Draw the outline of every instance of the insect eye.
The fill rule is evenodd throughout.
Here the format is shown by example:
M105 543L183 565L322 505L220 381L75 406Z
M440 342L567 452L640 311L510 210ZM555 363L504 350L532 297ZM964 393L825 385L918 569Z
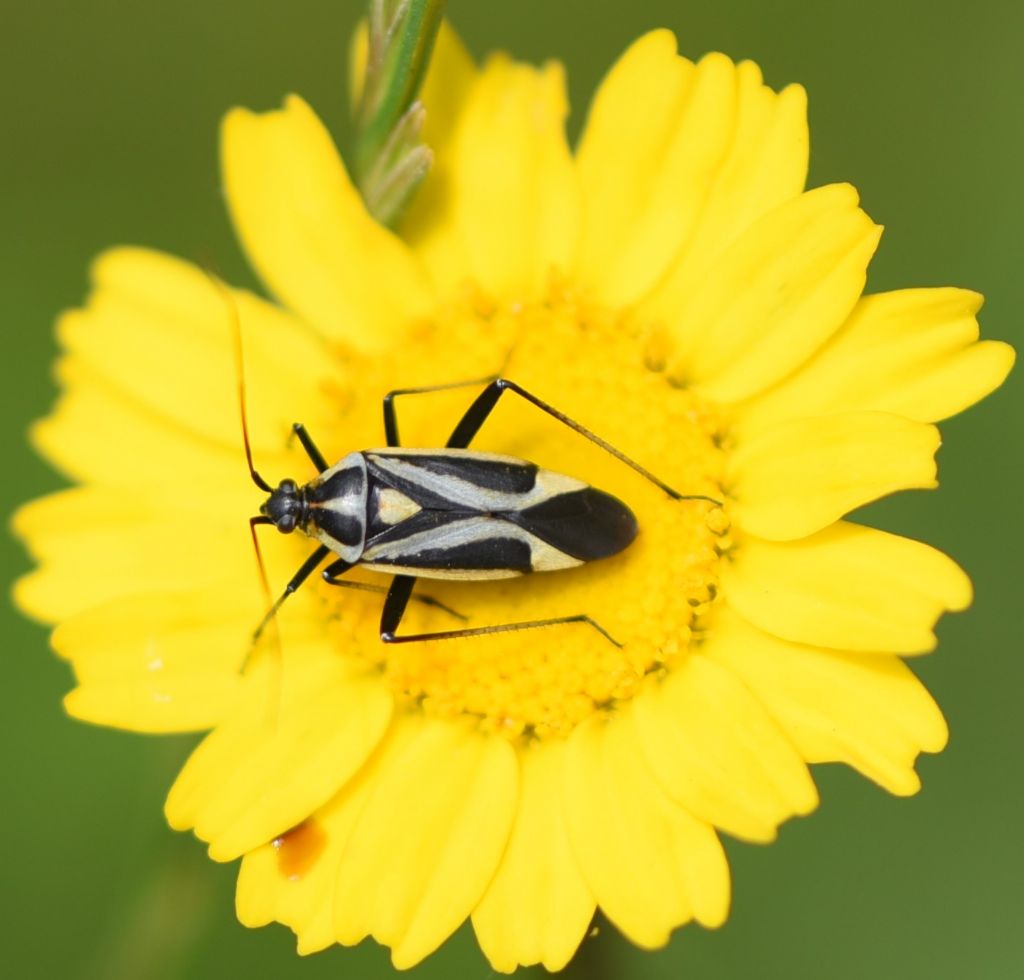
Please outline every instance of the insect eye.
M295 481L291 479L285 479L280 483L279 490L287 494L293 494L297 492L297 485Z
M282 533L289 533L295 530L297 521L295 513L286 513L279 518L276 523L277 529Z

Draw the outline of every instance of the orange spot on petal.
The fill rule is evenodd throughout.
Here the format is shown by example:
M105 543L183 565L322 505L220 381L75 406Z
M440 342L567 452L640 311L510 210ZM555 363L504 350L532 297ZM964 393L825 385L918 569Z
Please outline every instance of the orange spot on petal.
M326 834L314 820L307 820L274 840L273 845L277 852L278 870L282 877L290 881L298 881L308 873L326 847L327 839Z

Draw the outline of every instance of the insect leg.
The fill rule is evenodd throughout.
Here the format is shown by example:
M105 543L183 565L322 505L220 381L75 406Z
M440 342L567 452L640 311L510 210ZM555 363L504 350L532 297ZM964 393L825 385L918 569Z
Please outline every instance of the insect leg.
M704 495L684 495L675 490L638 463L582 425L561 412L509 379L497 378L492 381L477 398L463 416L446 444L447 448L467 448L495 407L502 394L507 390L513 392L595 444L631 468L672 498L679 500L703 500L721 506L721 501Z
M396 411L393 400L399 395L425 394L467 387L472 387L494 381L496 375L489 375L482 378L433 386L398 389L389 392L383 399L383 408L386 443L388 447L400 447L400 442Z
M322 576L325 582L330 585L379 594L389 594L390 588L370 583L359 582L340 578L344 573L354 566L340 559L330 565L323 571ZM439 608L455 618L466 622L466 617L431 596L413 595L412 600L428 606Z
M292 427L294 435L298 438L303 448L317 469L317 473L321 473L329 468L327 463L321 452L318 449L302 423L295 422Z
M622 644L617 641L597 622L586 614L481 627L399 636L395 634L410 595L396 590L399 579L405 578L414 581L408 576L398 576L386 600L381 622L381 640L386 643L401 643L434 640L463 638L576 623L588 624L615 646L621 648Z
M403 617L412 593L415 582L414 577L406 575L396 575L389 588L382 612L380 624L380 634L382 642L395 642L394 633L397 629Z
M254 633L253 640L258 640L264 630L288 597L298 589L309 576L326 557L331 551L326 546L320 545L303 564L288 583L283 593L271 607L266 614Z

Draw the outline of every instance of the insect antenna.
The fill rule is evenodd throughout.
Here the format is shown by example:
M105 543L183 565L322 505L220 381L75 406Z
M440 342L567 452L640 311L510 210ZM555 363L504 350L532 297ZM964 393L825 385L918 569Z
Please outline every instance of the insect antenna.
M271 494L274 488L255 470L248 427L244 351L241 321L237 303L228 286L216 275L208 270L204 270L214 287L221 296L228 311L232 326L237 383L238 404L246 463L252 481L260 489ZM264 619L258 631L250 641L250 648L239 670L244 673L261 634L272 618L276 608L256 530L257 525L274 524L270 517L261 515L248 518L250 535L256 558L260 580L266 606L271 608L271 612ZM272 724L276 724L281 696L282 667L283 657L280 634L275 620L273 626L273 652L270 682L270 689L277 692L271 703Z
M234 341L234 351L236 367L238 401L245 457L251 479L258 488L268 493L273 492L273 488L255 469L251 447L247 418L246 387L244 360L244 349L240 317L237 304L228 286L214 273L207 269L203 269L214 287L221 295L230 316Z
M274 523L269 517L261 516L256 516L249 519L250 534L256 558L261 583L267 605L272 606L274 602L256 530L257 525ZM258 630L256 636L261 632Z
M243 442L247 465L252 480L258 488L270 493L273 489L257 471L254 465L248 428L246 398L246 385L244 365L244 354L241 325L237 306L234 302L230 302L235 344L235 351L238 385L238 396ZM260 523L271 523L269 520Z

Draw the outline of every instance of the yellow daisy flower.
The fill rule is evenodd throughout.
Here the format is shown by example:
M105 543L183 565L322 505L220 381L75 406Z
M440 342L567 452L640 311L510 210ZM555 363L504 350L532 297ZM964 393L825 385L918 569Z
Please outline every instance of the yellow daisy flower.
M66 710L77 718L149 733L211 730L189 759L167 799L167 820L205 840L215 861L242 859L236 907L244 924L286 923L304 953L373 936L406 968L435 950L468 917L495 970L539 962L556 971L570 960L598 908L636 945L658 948L684 922L717 927L728 915L731 879L718 834L770 842L782 822L817 806L808 763L844 761L896 795L916 792L915 758L946 743L943 715L900 657L931 651L938 615L969 605L971 583L951 560L924 544L844 520L850 511L892 491L936 486L937 421L968 407L1002 382L1014 358L1006 344L978 341L979 295L959 289L913 289L861 297L879 232L847 184L805 190L808 148L803 89L769 90L755 65L712 53L695 64L679 56L671 33L656 30L630 46L597 90L576 150L565 141L566 85L560 64L534 68L496 54L479 67L444 28L423 94L436 164L397 236L370 219L323 124L297 96L272 113L230 112L223 126L223 180L232 217L247 255L278 302L216 288L202 271L160 253L121 247L97 260L89 303L59 320L61 399L31 433L38 450L80 485L22 507L15 524L40 566L16 586L20 607L56 627L52 644L76 671ZM382 444L381 399L388 390L504 374L558 407L683 492L724 500L724 507L671 499L630 469L527 404L501 403L473 447L527 458L615 493L638 514L640 536L622 555L569 571L487 583L429 582L420 587L480 625L588 613L623 644L619 649L584 624L455 641L389 646L379 642L380 596L309 582L280 610L280 641L249 650L263 607L245 520L260 506L241 459L233 355L236 314L245 338L250 428L256 465L271 482L315 475L287 433L301 420L330 459ZM400 407L403 444L440 447L475 393L465 389L406 399ZM269 535L263 540L270 579L279 588L313 549L305 537ZM410 607L407 630L451 629L444 609Z

